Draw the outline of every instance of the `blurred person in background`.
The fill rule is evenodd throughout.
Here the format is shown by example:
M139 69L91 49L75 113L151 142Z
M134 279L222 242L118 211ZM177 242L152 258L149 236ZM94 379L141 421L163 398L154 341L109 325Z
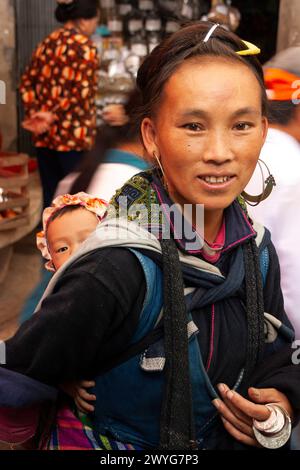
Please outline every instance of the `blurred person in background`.
M102 126L97 135L95 148L86 155L77 171L67 176L58 186L56 194L59 195L68 192L72 194L81 191L86 191L94 196L109 200L124 183L133 176L141 171L148 169L149 165L142 159L144 152L144 148L141 141L140 128L140 124L137 115L141 102L141 96L138 90L134 89L128 97L127 103L119 109L115 106L111 109L107 107L105 114L106 125Z
M262 150L260 158L268 167L275 179L276 185L270 197L249 210L255 219L265 225L272 232L272 239L278 254L281 270L281 285L283 293L285 309L295 328L296 339L300 339L300 315L299 311L300 297L299 283L300 277L299 271L300 251L299 245L300 213L299 209L300 191L300 108L298 104L300 96L299 88L300 84L300 45L286 49L274 56L264 67L264 73L270 109L269 123L270 127L267 136L266 142ZM246 191L251 194L257 194L262 193L262 180L266 178L266 167L262 165L263 178L258 165Z
M58 182L78 165L82 158L84 152L93 147L96 131L96 112L95 97L97 89L97 71L99 67L99 60L96 47L90 38L95 31L99 20L99 0L57 0L57 6L55 16L58 22L62 23L63 27L51 33L38 47L34 53L32 59L21 80L20 91L25 110L25 120L22 126L32 133L37 156L43 189L44 207L50 206Z

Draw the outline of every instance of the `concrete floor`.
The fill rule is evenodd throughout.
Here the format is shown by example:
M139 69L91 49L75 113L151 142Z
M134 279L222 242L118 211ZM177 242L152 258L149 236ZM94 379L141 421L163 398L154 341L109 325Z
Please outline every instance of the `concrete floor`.
M0 339L6 339L12 336L15 332L18 326L18 319L26 298L34 288L40 279L41 263L41 259L40 254L35 245L35 231L14 245L14 251L7 275L3 283L0 284Z

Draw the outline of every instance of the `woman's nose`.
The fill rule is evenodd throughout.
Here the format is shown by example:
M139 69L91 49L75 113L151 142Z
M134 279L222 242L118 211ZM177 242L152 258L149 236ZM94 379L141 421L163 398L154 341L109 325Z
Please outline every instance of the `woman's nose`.
M225 163L229 162L233 160L234 156L231 146L230 138L224 131L220 131L211 133L211 135L207 137L206 145L203 152L202 157L203 161L207 163L213 163L217 165L221 165Z

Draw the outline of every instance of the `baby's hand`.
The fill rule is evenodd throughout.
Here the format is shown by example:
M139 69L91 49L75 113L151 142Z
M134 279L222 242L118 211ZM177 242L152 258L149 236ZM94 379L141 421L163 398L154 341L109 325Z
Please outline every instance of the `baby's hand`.
M86 389L96 386L94 381L83 381L81 382L65 384L62 388L66 393L74 399L77 409L82 412L85 413L93 412L95 408L88 402L92 401L96 401L96 396L88 393Z
M79 410L80 411L86 413L95 411L95 407L93 406L89 403L88 402L92 401L96 401L96 396L88 393L86 389L90 388L95 386L95 382L91 381L83 381L75 385L75 391L74 400L76 405Z

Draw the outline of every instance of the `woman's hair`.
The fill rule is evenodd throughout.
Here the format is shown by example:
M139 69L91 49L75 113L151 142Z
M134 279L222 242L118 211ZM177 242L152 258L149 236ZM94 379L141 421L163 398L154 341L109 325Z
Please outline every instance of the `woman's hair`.
M73 194L82 191L87 191L95 172L100 164L105 162L105 155L108 149L116 147L121 144L140 141L140 123L138 115L138 110L141 105L141 93L135 88L130 94L126 103L124 106L126 115L128 116L128 122L122 126L115 126L103 125L97 134L94 149L87 153L83 159L79 167L75 170L80 174L73 184L70 191Z
M65 23L72 20L87 19L91 19L96 17L98 13L99 9L99 0L74 0L69 2L57 1L58 4L55 13L56 20L61 23Z
M214 24L210 22L205 22L201 21L182 28L158 45L144 61L139 70L137 78L137 85L141 92L143 101L140 114L141 119L148 116L154 115L162 94L163 89L167 81L186 60L199 58L207 56L212 57L220 57L246 65L253 73L257 79L261 89L262 103L262 111L263 115L267 115L268 105L267 95L265 90L263 73L261 65L254 55L241 56L235 53L238 51L247 49L246 45L239 37L219 26L214 31L212 35L207 42L203 42L205 37Z

